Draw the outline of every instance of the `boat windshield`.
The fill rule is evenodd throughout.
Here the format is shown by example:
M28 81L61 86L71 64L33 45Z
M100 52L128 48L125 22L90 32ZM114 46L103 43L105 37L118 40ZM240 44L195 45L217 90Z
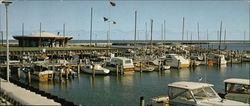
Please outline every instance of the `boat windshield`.
M217 98L217 95L216 94L211 87L205 87L203 88L192 90L193 94L195 98L195 99L199 101L200 100L206 99Z
M233 84L229 83L227 86L227 92L230 93L236 93L245 94L249 94L250 92L250 85L235 84Z
M129 64L132 63L131 60L125 60L125 64Z

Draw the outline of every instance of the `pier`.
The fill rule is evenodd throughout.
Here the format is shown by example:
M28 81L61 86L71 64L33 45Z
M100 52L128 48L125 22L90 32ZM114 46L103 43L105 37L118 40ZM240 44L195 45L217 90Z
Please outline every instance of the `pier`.
M8 95L9 98L11 98L17 102L22 105L61 105L61 104L56 102L51 99L49 99L47 98L30 91L22 88L12 83L5 81L7 80L1 79L0 78L1 86L1 92L4 92L2 93Z

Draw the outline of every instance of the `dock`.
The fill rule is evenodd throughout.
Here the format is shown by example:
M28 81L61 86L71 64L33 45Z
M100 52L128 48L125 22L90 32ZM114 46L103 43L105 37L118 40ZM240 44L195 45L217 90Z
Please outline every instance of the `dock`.
M5 80L1 78L0 77L0 82L1 84L0 89L1 87L0 91L8 95L8 96L16 101L22 105L55 105L53 106L57 105L61 105L61 104L56 102L51 99L49 99L47 98L30 91L22 88L18 86L13 84L13 83L8 82Z

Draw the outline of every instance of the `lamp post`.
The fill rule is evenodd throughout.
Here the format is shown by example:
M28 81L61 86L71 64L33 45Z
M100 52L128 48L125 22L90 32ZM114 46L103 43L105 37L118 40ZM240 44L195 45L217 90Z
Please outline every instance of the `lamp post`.
M6 52L7 58L7 80L9 83L9 71L10 73L9 64L9 37L8 24L8 7L12 2L7 1L3 1L0 3L4 3L6 8L6 38L7 42L6 40L7 44L6 46L7 50Z

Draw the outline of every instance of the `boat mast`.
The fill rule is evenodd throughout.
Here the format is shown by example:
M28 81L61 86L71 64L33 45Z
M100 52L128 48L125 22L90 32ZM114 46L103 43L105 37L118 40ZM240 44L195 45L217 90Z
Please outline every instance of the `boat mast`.
M137 35L136 37L137 29L137 11L135 11L135 26L134 39L134 52L136 48L136 39Z
M164 19L164 26L163 24L164 30L164 40L166 43L166 21Z
M226 41L226 28L224 31L224 42L225 50L227 48Z
M207 48L209 48L209 39L208 32L208 28L207 30Z
M152 39L153 26L153 19L151 19L151 33L150 46L151 44L150 49L150 54L152 54L152 46L153 48Z
M198 43L201 49L200 39L199 30L199 21L197 24L197 31L198 39Z
M246 32L244 30L244 37L243 44L246 40Z
M185 18L183 17L182 30L182 43L184 39L184 24Z
M145 40L147 41L148 40L147 27L147 22L145 22Z
M163 24L161 24L161 38L162 48L163 46L163 36L164 38L163 32L164 34L163 29Z
M22 23L22 44L21 42L22 46L22 50L24 51L24 23ZM20 46L21 46L21 45L20 44ZM23 54L23 53L22 52L22 54Z
M219 43L219 54L221 54L221 50L220 52L221 48L221 40L222 28L222 20L220 26L219 38L220 36Z
M40 21L40 34L39 43L39 47L41 47L41 39L42 27L42 23Z
M1 20L1 16L0 19L0 31L2 44L3 47L3 40L4 40L3 36L2 25ZM0 8L0 15L2 13Z
M92 31L93 33L92 29L92 25L93 21L92 23L93 15L93 8L91 8L91 17L90 30L90 46L92 46Z

